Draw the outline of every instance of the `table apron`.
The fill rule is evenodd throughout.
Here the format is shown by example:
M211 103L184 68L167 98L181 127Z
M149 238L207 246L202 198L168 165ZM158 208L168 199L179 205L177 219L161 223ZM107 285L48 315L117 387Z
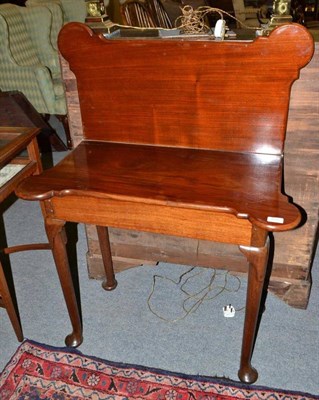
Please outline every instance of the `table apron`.
M70 195L65 197L56 197L45 201L46 217L50 218L87 224L145 231L150 232L226 243L246 245L250 245L251 239L252 224L246 219L241 219L230 213L186 207L138 202L134 201L83 197Z

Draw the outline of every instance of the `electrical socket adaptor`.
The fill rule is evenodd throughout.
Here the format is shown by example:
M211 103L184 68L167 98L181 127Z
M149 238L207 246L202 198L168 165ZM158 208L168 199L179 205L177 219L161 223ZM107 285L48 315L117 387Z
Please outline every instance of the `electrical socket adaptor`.
M217 40L218 39L224 40L226 29L226 23L224 19L220 19L218 20L217 21L215 25L214 31L214 35Z
M235 315L235 308L230 304L228 305L223 307L223 311L224 317L228 318L230 317L234 317Z

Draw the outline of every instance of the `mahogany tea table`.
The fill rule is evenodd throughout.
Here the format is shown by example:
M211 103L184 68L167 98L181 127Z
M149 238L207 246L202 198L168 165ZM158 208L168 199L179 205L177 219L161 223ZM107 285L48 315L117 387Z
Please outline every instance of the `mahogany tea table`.
M116 286L107 231L107 226L237 244L249 263L247 297L239 375L241 381L249 383L256 381L258 374L251 362L258 318L268 265L269 233L295 229L301 222L301 211L285 193L283 178L284 144L291 86L298 77L300 69L310 61L313 53L313 39L304 27L294 24L279 26L267 37L259 37L252 41L218 41L203 39L108 39L81 23L69 23L59 34L59 49L76 77L84 132L84 140L55 167L23 182L15 192L23 199L40 201L43 205L46 230L52 249L73 329L66 339L67 346L79 346L82 341L82 322L66 250L65 222L69 221L96 225L105 269L104 289L112 291Z

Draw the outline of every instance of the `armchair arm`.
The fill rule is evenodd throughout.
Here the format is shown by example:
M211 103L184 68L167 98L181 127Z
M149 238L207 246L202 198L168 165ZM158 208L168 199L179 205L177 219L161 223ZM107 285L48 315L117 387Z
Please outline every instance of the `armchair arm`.
M1 59L0 66L0 86L2 90L6 91L13 90L17 90L25 94L25 95L38 112L43 113L49 113L43 94L36 75L35 71L41 69L46 69L42 67L20 66L10 60ZM46 74L49 74L48 70Z
M65 115L67 112L66 100L64 88L62 81L58 79L53 80L47 70L43 68L38 68L35 72L36 79L40 88L49 114L58 114Z
M20 12L24 20L27 29L36 51L38 57L43 65L47 66L50 70L54 78L61 78L61 70L57 50L52 46L51 39L52 15L50 11L46 6L37 5L36 6L20 7Z
M63 26L64 21L63 20L63 12L61 6L57 3L53 2L45 3L45 7L47 7L51 13L52 17L51 34L51 42L54 49L58 51L58 47L57 43L58 39L58 35L60 31Z

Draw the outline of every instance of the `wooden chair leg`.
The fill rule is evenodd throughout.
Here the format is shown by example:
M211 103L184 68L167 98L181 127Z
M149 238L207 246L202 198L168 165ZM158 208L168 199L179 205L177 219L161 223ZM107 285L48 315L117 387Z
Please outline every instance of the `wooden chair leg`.
M67 144L67 147L70 151L73 147L73 145L71 137L69 124L67 115L55 115L62 124L65 132Z
M100 226L96 226L102 257L104 267L105 271L105 279L102 284L102 287L106 290L112 290L116 288L117 284L114 273L112 258L109 238L108 229L107 227Z
M75 288L70 269L66 248L67 238L65 232L65 221L49 219L47 217L45 224L46 232L50 243L58 274L64 296L69 314L73 330L72 333L67 336L65 340L66 345L72 347L77 347L83 342L82 329L82 324L80 312L75 292Z
M54 133L50 134L49 139L49 141L52 147L55 151L64 151L68 150L68 148L61 139L55 131Z
M251 243L251 246L240 246L240 250L246 257L249 262L248 284L247 293L245 318L242 345L240 368L238 372L238 375L241 381L247 383L252 383L256 381L258 377L258 373L256 369L251 366L251 359L253 351L256 334L257 325L265 279L268 264L269 244L268 232L254 226Z
M22 328L19 315L18 310L14 302L4 273L3 268L1 261L0 262L0 292L3 306L6 308L9 318L16 334L17 338L20 342L23 340L23 335Z

